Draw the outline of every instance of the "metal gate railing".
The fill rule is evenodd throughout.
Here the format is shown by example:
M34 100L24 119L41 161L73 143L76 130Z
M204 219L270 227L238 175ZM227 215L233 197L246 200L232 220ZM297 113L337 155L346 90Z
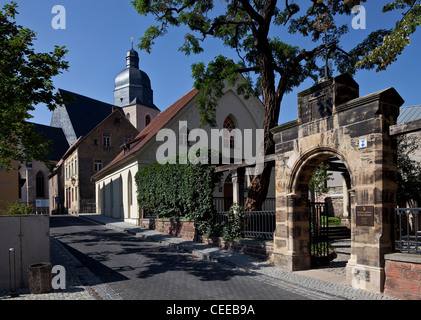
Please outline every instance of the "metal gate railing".
M269 240L273 240L273 234L275 230L276 226L276 215L275 211L244 211L243 226L244 228L242 234L243 238L257 238ZM216 212L216 223L225 223L228 221L228 217L225 212Z
M398 239L395 240L395 247L397 251L404 253L417 254L421 254L421 233L420 228L419 219L421 208L396 208L395 211L397 215L398 223Z
M325 203L317 202L310 202L308 206L310 229L309 243L311 259L311 263L312 267L315 267L329 264L329 237L328 218L328 214L327 207Z

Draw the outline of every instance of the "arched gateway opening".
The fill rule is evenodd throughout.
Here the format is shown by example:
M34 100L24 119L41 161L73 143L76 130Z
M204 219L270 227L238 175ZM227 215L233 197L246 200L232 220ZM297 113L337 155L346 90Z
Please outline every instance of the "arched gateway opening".
M298 119L281 125L272 129L276 146L275 164L276 196L276 229L274 235L274 246L273 261L276 266L292 271L311 269L310 235L311 231L309 208L308 185L315 168L324 161L340 162L349 178L348 184L351 236L351 255L346 267L347 283L356 288L380 292L384 289L384 255L392 251L393 212L396 206L397 174L396 162L397 154L397 139L389 134L389 127L395 125L403 100L393 88L387 89L359 98L359 85L348 75L342 75L337 77L321 81L313 87L298 94Z
M342 155L338 154L335 150L326 148L316 148L303 155L293 170L288 188L290 201L294 201L294 215L302 217L302 225L297 227L302 230L301 237L296 236L293 245L308 247L308 259L310 260L305 263L312 268L328 265L332 258L332 247L331 243L334 238L332 227L329 226L329 219L334 216L330 211L327 199L322 199L314 194L310 189L310 182L318 167L322 164L329 168L330 172L335 171L340 172L346 180L342 189L343 212L342 216L345 222L350 214L349 191L352 185L352 178L348 170L346 163ZM293 224L298 223L293 220Z

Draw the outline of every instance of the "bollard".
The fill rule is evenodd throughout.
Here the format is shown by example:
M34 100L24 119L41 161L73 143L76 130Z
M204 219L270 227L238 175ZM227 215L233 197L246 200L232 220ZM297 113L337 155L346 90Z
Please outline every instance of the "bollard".
M16 282L16 267L15 250L14 248L10 248L9 251L9 273L10 295L13 299L13 297L18 297ZM13 255L13 272L14 284L12 287L12 278L11 255Z

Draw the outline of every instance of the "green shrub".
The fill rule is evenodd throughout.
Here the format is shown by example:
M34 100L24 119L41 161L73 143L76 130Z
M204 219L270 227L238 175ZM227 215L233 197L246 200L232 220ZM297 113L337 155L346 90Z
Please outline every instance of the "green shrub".
M222 224L222 233L221 235L224 240L234 240L242 237L242 232L243 228L242 225L244 221L244 214L243 209L239 206L234 203L226 213L228 217L228 221Z
M178 219L183 218L191 221L195 221L196 229L203 234L208 234L211 232L214 213L212 194L216 183L220 180L220 175L214 173L214 166L203 164L193 164L189 162L186 164L179 164L179 154L176 157L176 164L161 164L157 162L142 168L137 172L135 178L137 186L138 198L139 206L149 213L154 214L159 218L173 218Z
M3 211L0 211L0 215L30 215L34 214L33 207L29 205L20 204L16 202L17 203L15 203L8 205L7 209Z

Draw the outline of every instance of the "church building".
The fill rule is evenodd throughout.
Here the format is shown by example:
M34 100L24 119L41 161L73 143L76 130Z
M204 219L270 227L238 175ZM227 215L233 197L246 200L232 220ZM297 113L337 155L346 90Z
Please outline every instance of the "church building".
M158 150L163 143L157 135L164 130L170 130L176 134L177 144L189 148L196 142L190 140L190 133L195 129L201 129L207 133L207 137L211 137L211 128L220 130L224 128L231 132L234 128L242 132L246 129L256 130L262 128L264 116L264 108L262 102L253 96L247 99L236 93L236 88L226 87L221 98L219 98L216 109L216 127L212 128L207 125L200 125L200 118L199 109L196 99L199 92L193 89L180 98L160 114L131 141L124 145L119 155L100 171L91 178L95 183L97 212L113 218L118 218L134 224L140 224L143 218L137 202L136 192L135 175L140 168L158 160L157 155ZM221 185L214 191L214 197L219 198L226 196L233 198L233 190L243 190L247 193L247 188L234 188L233 172L225 171ZM237 150L243 150L244 143L251 144L251 141L243 141L239 135L228 139L222 138L220 142L230 149L232 154ZM120 96L121 92L116 88L115 94L116 102L125 101L126 96ZM268 194L268 198L274 198L274 184Z

